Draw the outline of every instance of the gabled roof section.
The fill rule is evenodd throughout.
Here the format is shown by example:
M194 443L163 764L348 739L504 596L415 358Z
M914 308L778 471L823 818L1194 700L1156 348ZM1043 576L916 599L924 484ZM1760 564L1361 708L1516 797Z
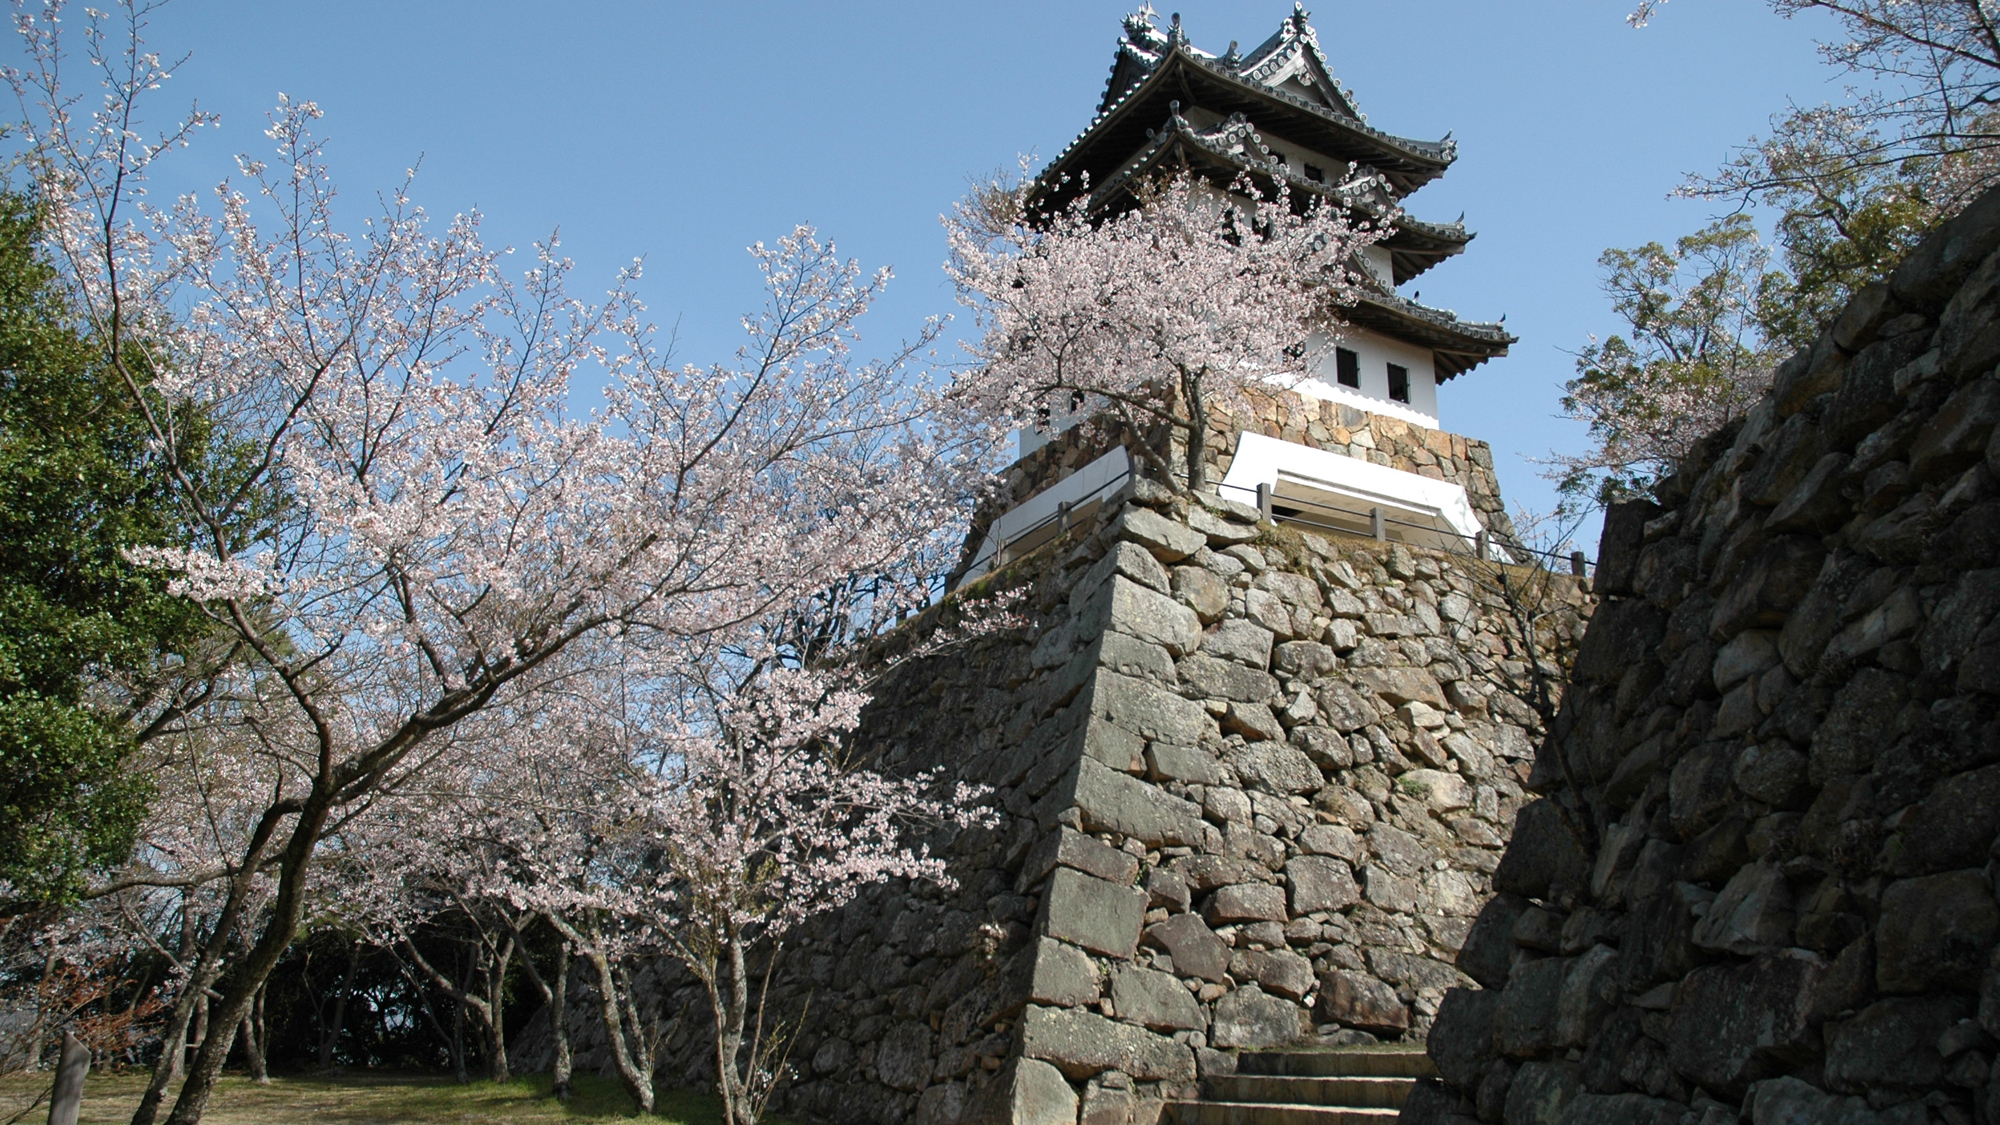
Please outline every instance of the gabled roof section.
M1090 125L1053 160L1043 174L1049 180L1087 177L1100 182L1146 141L1142 131L1166 115L1172 101L1202 106L1225 116L1238 112L1313 150L1377 169L1400 197L1443 174L1456 157L1456 147L1449 137L1426 142L1374 130L1356 110L1352 96L1335 80L1302 8L1297 9L1274 36L1245 57L1234 46L1221 56L1193 47L1177 17L1165 31L1156 26L1150 6L1125 19L1125 34L1118 47L1099 109Z
M1334 78L1330 64L1319 46L1316 32L1308 22L1310 16L1301 3L1295 2L1294 11L1274 34L1239 61L1238 69L1249 78L1265 85L1290 91L1320 102L1333 111L1347 117L1362 118L1351 93Z
M1239 115L1208 129L1198 128L1178 113L1172 113L1161 128L1150 131L1149 141L1122 169L1093 187L1086 209L1118 211L1137 202L1132 188L1156 176L1191 170L1203 175L1221 189L1246 172L1260 190L1269 191L1282 181L1299 207L1316 198L1353 213L1375 217L1396 209L1384 247L1390 251L1395 283L1399 285L1461 251L1474 236L1461 223L1429 223L1400 212L1375 180L1371 188L1368 167L1352 165L1320 180L1309 179L1301 170L1276 160L1256 129ZM1055 193L1050 202L1061 201L1064 193Z

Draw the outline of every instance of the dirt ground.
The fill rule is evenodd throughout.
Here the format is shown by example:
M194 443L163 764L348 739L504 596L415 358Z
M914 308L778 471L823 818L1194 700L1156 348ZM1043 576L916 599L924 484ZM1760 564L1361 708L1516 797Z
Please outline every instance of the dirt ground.
M629 1121L635 1116L631 1101L611 1079L579 1078L577 1096L566 1107L546 1096L547 1080L538 1076L503 1084L478 1081L464 1087L436 1076L355 1072L323 1077L278 1077L265 1087L241 1077L225 1077L211 1100L203 1121L209 1125L384 1125L403 1122L443 1125L589 1125L596 1122ZM81 1125L121 1125L129 1120L147 1081L145 1073L93 1074L86 1080ZM46 1104L29 1107L49 1086L47 1073L0 1078L0 1124L39 1125L46 1120ZM714 1099L677 1091L662 1091L654 1121L664 1125L712 1125L721 1119Z

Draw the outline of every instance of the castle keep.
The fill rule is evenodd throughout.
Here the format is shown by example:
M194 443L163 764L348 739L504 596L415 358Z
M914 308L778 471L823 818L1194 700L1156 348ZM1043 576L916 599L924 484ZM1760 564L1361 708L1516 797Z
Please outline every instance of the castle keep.
M1018 589L1031 626L907 660L892 671L863 718L857 748L871 767L900 775L930 769L991 787L1003 823L929 841L951 864L955 888L889 884L806 926L774 968L767 1013L795 1024L790 1074L772 1108L804 1121L938 1125L1151 1125L1165 1121L1289 1121L1281 1102L1390 1119L1428 1066L1420 1047L1450 989L1475 983L1454 965L1493 886L1567 663L1594 603L1581 579L1541 568L1513 539L1485 443L1439 429L1438 385L1506 352L1511 336L1399 296L1396 287L1465 247L1464 227L1401 218L1366 263L1375 280L1318 379L1261 400L1254 416L1215 419L1211 494L1186 496L1138 474L1122 443L1147 439L1085 426L1027 435L1000 500L976 520L953 597L904 627L892 644L915 645L949 622L958 598ZM1225 186L1246 173L1309 194L1361 167L1377 170L1400 198L1443 173L1455 154L1451 142L1411 142L1366 125L1299 10L1252 52L1206 53L1144 15L1127 19L1102 106L1042 179L1052 194L1091 187L1093 208L1116 209L1144 176L1190 168ZM666 1079L702 1083L714 1064L694 982L662 977L667 1013L685 1013L665 1037ZM1260 1052L1303 1044L1382 1052L1347 1074ZM595 1030L576 1023L582 1059Z

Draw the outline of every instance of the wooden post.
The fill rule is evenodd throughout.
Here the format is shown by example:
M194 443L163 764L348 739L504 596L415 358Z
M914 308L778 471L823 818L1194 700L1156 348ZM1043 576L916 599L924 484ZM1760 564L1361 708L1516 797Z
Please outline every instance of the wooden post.
M1386 541L1385 517L1383 511L1380 507L1371 507L1370 512L1372 537L1378 541Z
M1580 577L1585 576L1586 566L1586 559L1584 553L1580 551L1573 551L1570 556L1571 571L1572 575Z
M1489 550L1489 534L1485 529L1481 529L1475 536L1475 554L1477 559L1481 561L1487 561L1490 555Z
M1271 484L1259 483L1256 487L1257 506L1264 521L1274 521L1273 497Z
M59 1065L51 1096L49 1125L76 1125L79 1117L84 1080L90 1067L91 1053L71 1032L64 1032Z
M1069 531L1071 524L1072 503L1068 502L1061 502L1058 507L1059 529L1064 532Z

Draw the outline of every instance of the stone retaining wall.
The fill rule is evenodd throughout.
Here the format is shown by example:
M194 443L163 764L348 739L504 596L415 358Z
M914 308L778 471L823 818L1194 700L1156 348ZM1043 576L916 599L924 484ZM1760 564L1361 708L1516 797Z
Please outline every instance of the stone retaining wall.
M1247 431L1462 485L1481 522L1504 542L1512 542L1515 531L1502 499L1488 443L1338 403L1282 392L1254 399L1250 418L1235 418L1219 409L1212 412L1204 464L1210 485L1222 479L1232 461L1238 434ZM1106 419L1070 427L1052 436L1049 442L1002 472L999 489L975 519L963 562L968 562L993 518L1075 472L1118 444L1148 443L1168 450L1167 459L1181 473L1185 473L1186 449L1170 439L1164 426L1144 434L1130 434Z
M2000 1120L2000 906L1993 889L2000 806L2000 410L2000 193L1993 193L1924 241L1887 284L1865 288L1811 349L1781 367L1772 394L1737 427L1713 437L1645 502L1613 508L1606 521L1597 582L1606 599L1589 626L1555 735L1541 751L1530 785L1545 796L1522 809L1486 905L1457 961L1483 988L1449 993L1429 1043L1446 1083L1412 1099L1405 1122L1619 1123L1992 1123Z
M1164 1099L1192 1093L1200 1076L1231 1070L1235 1051L1323 1035L1345 1042L1422 1035L1459 974L1451 964L1488 889L1541 726L1534 670L1559 677L1591 602L1572 580L1360 540L1329 540L1257 524L1254 509L1212 501L1192 506L1141 480L1087 526L975 585L1023 583L1037 626L903 665L864 717L860 748L877 767L900 772L944 765L954 776L993 785L1003 827L932 840L960 881L956 891L894 884L810 925L786 953L772 988L773 1014L805 1014L790 1081L773 1107L801 1121L1151 1125ZM697 1084L713 1075L706 1009L688 982L665 979L672 1014L663 1079ZM1537 616L1534 646L1514 623L1524 607Z

